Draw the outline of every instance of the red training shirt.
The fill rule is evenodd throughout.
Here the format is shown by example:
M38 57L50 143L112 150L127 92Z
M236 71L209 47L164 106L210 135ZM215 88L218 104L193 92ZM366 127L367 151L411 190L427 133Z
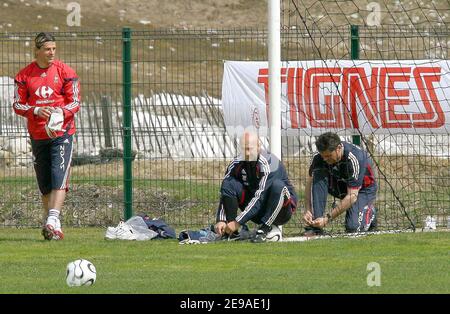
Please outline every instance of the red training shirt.
M28 132L33 140L49 139L45 129L46 119L39 117L35 114L35 108L47 106L56 107L62 107L64 114L64 121L63 128L71 135L75 133L74 115L80 108L80 86L77 74L73 69L59 60L54 60L48 68L40 68L36 62L33 62L21 70L15 78L15 90L13 107L16 114L26 117ZM64 134L61 130L57 135L60 136Z

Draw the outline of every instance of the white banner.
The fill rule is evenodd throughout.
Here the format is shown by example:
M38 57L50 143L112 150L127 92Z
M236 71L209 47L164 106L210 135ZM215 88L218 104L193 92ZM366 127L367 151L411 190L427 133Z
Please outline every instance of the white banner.
M391 134L402 133L411 134L450 133L450 67L447 61L423 60L379 61L357 60L330 60L326 61L304 61L282 62L281 77L282 86L281 109L283 135L317 135L329 130L337 132L346 130L346 134L359 134L356 129L365 134ZM267 134L268 111L268 62L253 62L225 61L222 91L222 102L227 130L231 135L239 134L239 130L252 125L261 129L261 134Z

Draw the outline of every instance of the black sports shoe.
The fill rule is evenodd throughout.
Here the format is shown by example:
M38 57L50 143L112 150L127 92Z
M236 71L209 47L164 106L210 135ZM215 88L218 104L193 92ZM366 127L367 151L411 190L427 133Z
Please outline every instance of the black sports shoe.
M230 235L229 235L227 240L230 241L236 241L240 240L240 233L237 231L235 231L235 232Z
M318 228L306 227L304 233L303 231L302 236L310 237L315 236L324 235L325 233L323 229Z
M264 224L262 224L258 229L256 232L255 236L251 239L251 242L256 243L261 243L266 242L267 238L267 234L272 230L271 226L268 226Z
M240 231L236 231L232 233L234 234L228 235L229 234L225 234L218 240L227 241L238 241L247 240L251 237L249 229L247 225L245 224L241 227Z
M256 243L261 243L266 242L267 236L267 234L262 230L258 229L254 237L251 241L251 242Z

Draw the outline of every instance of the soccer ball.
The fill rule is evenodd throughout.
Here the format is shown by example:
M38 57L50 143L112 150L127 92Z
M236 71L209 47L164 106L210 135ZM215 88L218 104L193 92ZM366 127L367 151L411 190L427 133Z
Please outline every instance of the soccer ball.
M275 225L272 225L272 227L271 231L267 234L266 239L266 241L271 242L275 242L282 241L282 233L281 228Z
M90 286L94 284L96 280L96 269L94 265L90 261L83 259L78 259L68 264L66 270L66 281L67 285L71 287L76 286Z

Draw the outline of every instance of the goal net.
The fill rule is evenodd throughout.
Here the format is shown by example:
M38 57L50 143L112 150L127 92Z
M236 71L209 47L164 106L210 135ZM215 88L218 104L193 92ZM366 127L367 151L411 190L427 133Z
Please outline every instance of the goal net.
M286 88L289 107L289 128L294 121L299 137L310 135L313 150L315 135L329 130L336 131L344 138L362 146L370 153L377 167L379 187L376 205L379 211L379 223L383 228L392 229L434 227L446 227L450 209L450 65L448 58L450 39L450 4L446 1L398 1L331 0L327 1L303 0L281 0L282 46L282 60L288 60L285 72L286 82L291 81L292 87Z

